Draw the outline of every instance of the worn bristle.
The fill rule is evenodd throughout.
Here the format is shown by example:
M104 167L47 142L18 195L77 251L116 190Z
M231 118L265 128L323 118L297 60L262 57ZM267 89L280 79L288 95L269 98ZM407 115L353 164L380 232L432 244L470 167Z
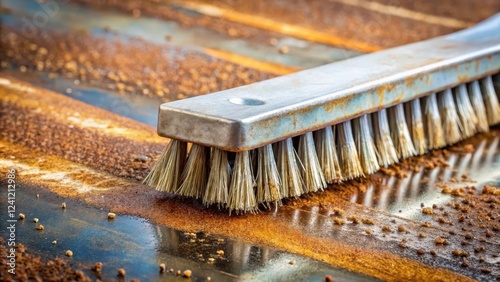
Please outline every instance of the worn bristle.
M182 196L198 198L202 197L206 187L207 183L207 148L201 145L193 144L190 151L182 176L182 182L179 188L176 192L177 194Z
M389 109L389 117L391 134L393 142L397 152L400 159L404 159L415 155L415 151L409 131L405 118L404 108L403 104L399 104L390 108Z
M437 95L435 92L424 98L425 103L424 116L424 126L426 135L427 143L429 149L435 149L443 147L446 145L446 140L444 135L444 131L442 126L442 122L437 100Z
M372 114L372 119L373 129L375 144L378 153L377 156L379 165L385 167L398 161L398 156L392 140L388 121L387 116L387 112L385 108L379 111Z
M299 137L298 154L303 167L302 172L302 178L304 182L304 190L307 194L307 192L315 192L322 189L326 187L326 182L323 175L322 170L319 163L316 151L312 132L307 132L309 133L304 134Z
M286 139L278 142L277 147L277 156L276 161L278 170L280 177L282 183L280 193L282 198L291 197L298 197L304 193L303 187L303 183L300 172L299 166L297 162L296 152L293 146L293 142L291 138Z
M315 139L316 149L320 166L322 169L323 175L327 183L331 184L332 183L341 181L342 177L339 163L336 148L335 136L334 127L328 125L328 127L315 131Z
M352 132L351 121L346 121L337 125L338 132L338 136L339 160L343 175L345 179L350 179L362 176L364 176L363 169L360 163L358 155Z
M488 120L484 103L479 83L478 81L472 81L468 86L468 90L470 101L476 116L477 120L476 128L478 132L489 132L489 127Z
M257 149L257 173L256 177L257 193L257 202L264 204L267 208L269 203L277 203L281 200L280 189L281 184L277 167L272 147L273 146L269 144L264 146Z
M360 164L365 174L371 174L375 172L380 169L378 161L377 153L374 142L372 136L370 132L370 126L367 115L363 115L353 120L354 133Z
M417 98L405 104L406 116L408 122L407 122L412 140L417 155L423 154L427 152L427 142L425 138L424 129L424 122L423 120L420 99Z
M228 193L230 177L230 167L228 159L227 152L213 147L211 157L211 167L208 179L206 190L204 194L203 201L204 205L208 206L212 204L218 204L219 209L228 202Z
M188 143L176 140L172 140L167 146L161 157L145 179L143 183L156 187L157 191L170 192L175 192L179 186L181 179L181 175L185 162L187 151L187 144Z
M438 94L438 105L442 120L444 136L447 144L453 144L461 140L462 138L461 134L460 134L462 126L459 119L453 97L451 89L447 89L442 92Z
M249 151L236 152L235 163L231 175L231 180L229 189L228 204L227 206L230 212L235 210L236 214L248 212L254 213L258 211L258 207L255 196L254 189L254 181L250 161L250 156Z
M483 97L485 105L488 122L490 126L494 125L500 122L500 107L497 95L496 95L493 83L491 76L489 76L481 80L481 84Z
M474 135L477 131L477 126L478 120L475 113L469 98L469 94L468 94L466 85L462 84L455 88L454 90L457 112L459 116L462 127L462 138L466 138Z

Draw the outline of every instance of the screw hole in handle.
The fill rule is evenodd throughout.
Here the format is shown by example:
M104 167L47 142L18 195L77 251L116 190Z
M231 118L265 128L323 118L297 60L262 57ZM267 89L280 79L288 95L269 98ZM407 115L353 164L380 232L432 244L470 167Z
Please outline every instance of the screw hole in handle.
M248 98L230 98L229 101L230 102L234 104L241 105L256 106L265 104L265 102L261 100L254 99Z

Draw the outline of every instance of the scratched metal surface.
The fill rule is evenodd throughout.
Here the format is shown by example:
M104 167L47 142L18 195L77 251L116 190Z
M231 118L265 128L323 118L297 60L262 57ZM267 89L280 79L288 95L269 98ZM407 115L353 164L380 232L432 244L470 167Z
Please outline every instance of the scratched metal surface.
M175 276L159 276L157 264L164 261L175 270L189 268L193 270L193 280L202 281L209 275L216 281L253 280L260 281L266 280L287 281L291 279L310 281L323 281L325 275L333 275L336 281L351 281L378 280L360 272L334 266L302 255L298 255L262 244L251 243L242 238L198 233L194 243L191 237L174 228L149 222L147 217L142 218L120 215L113 221L106 220L106 213L100 206L90 206L78 200L64 198L69 208L65 212L60 209L61 196L48 192L41 186L21 182L17 200L28 218L19 225L19 239L29 250L45 259L50 259L60 255L64 249L72 249L76 255L67 261L76 268L82 269L91 277L97 278L88 268L98 260L109 266L101 276L112 280L118 267L125 267L130 276L146 281L156 280L173 281ZM281 54L268 44L246 39L228 37L202 27L185 27L178 23L145 16L137 18L117 10L103 10L69 4L43 28L44 32L72 30L86 28L92 36L115 37L125 40L139 36L152 43L162 43L165 33L175 33L173 44L189 50L219 49L260 60L297 68L306 68L361 54L361 52L310 41L294 33L297 37L287 34L277 43L289 47L290 52ZM364 192L360 190L345 196L347 210L377 214L387 222L395 221L393 229L401 222L418 226L419 221L428 220L420 211L420 203L443 205L453 199L432 186L432 182L420 183L422 178L437 179L442 177L442 181L466 173L481 186L485 184L499 185L500 157L499 137L494 135L474 139L475 152L466 154L453 153L448 157L449 167L411 174L405 178L384 177L380 184L369 185ZM279 222L287 222L291 228L307 236L352 244L363 241L371 248L430 266L451 270L456 273L481 280L493 280L500 272L495 251L499 249L498 235L485 244L489 247L486 265L494 270L491 274L484 274L479 269L478 256L473 256L473 267L465 268L448 252L443 252L436 258L416 256L415 250L433 245L428 242L409 242L406 250L396 246L402 236L377 234L368 239L362 226L336 226L330 214L322 210L322 205L313 203L300 207L286 205L278 211L263 215L275 218ZM150 125L156 126L156 108L160 101L155 97L126 96L115 91L82 83L75 85L73 79L61 77L53 78L47 73L30 70L22 73L16 65L2 70L2 75L9 75L84 102ZM23 16L29 16L40 10L40 4L33 1L8 1L3 1L2 10L2 24L15 29ZM220 248L228 255L211 265L199 258L200 253L205 260ZM30 220L34 215L44 219L48 229L38 233ZM0 151L0 160L3 165L11 163L12 157ZM117 34L102 33L102 25L111 25ZM442 228L433 228L428 234L441 234ZM453 247L460 247L460 240L451 239ZM56 247L49 244L53 240L58 240ZM224 243L218 243L217 238L224 238ZM294 266L289 264L290 259L297 262ZM461 232L458 226L450 228ZM474 22L481 19L467 19ZM2 230L1 237L7 234Z

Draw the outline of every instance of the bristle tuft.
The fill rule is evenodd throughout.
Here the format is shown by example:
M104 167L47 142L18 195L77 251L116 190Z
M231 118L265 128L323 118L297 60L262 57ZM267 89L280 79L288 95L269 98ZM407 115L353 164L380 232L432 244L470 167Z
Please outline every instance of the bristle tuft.
M281 200L280 191L280 187L281 185L273 151L271 144L263 146L257 149L257 174L256 178L257 192L257 202L263 204L267 207L269 207L269 203L277 203Z
M213 147L212 152L210 170L206 190L204 194L203 201L204 205L208 206L212 204L217 204L219 209L227 203L228 199L228 191L230 180L230 167L228 159L227 152Z
M448 145L454 144L462 139L461 133L462 129L461 130L462 126L459 119L451 90L447 89L442 92L438 94L438 104L440 113L442 120L444 134L446 141Z
M404 108L403 104L399 104L389 109L389 114L390 128L393 141L395 147L397 152L400 159L405 159L409 157L414 156L416 152L413 145L409 131L405 118Z
M207 154L206 150L207 148L201 145L193 144L189 153L189 155L183 172L182 183L176 193L182 196L197 198L201 198L205 190L207 183Z
M389 125L387 117L387 113L386 109L381 109L381 110L372 114L372 120L374 135L375 143L378 153L377 155L379 164L381 166L387 167L387 166L396 162L399 160L396 150L392 141Z
M172 140L167 146L161 157L144 180L145 183L156 188L156 190L166 192L175 192L179 186L181 179L181 174L185 163L187 148L187 144L188 143L176 140Z
M484 103L479 83L478 81L472 81L468 86L468 90L470 101L475 113L477 120L476 128L478 132L489 132L489 127L488 120Z
M354 134L357 146L358 156L359 154L359 160L365 174L371 174L379 170L380 168L374 142L370 132L370 126L367 115L363 115L353 120Z
M336 149L335 134L332 126L328 126L315 132L315 141L318 158L326 182L330 184L336 182L340 182L342 178L341 172Z
M228 204L227 206L230 212L235 210L236 214L249 212L254 213L258 211L258 207L255 196L253 175L250 162L250 156L249 151L236 152L235 164L232 171L229 191Z
M354 140L352 132L351 121L346 121L337 125L338 133L338 137L339 159L342 170L342 173L345 179L350 179L362 176L364 176L363 170L359 160L358 154Z
M491 76L489 76L481 80L481 84L483 97L487 115L489 125L491 126L500 123L500 107L497 95L496 94Z
M406 117L408 121L408 125L413 144L417 155L423 154L427 152L427 140L425 139L424 126L424 122L423 120L420 99L417 98L405 104L406 113Z
M427 144L429 149L435 149L444 147L446 144L446 140L444 135L444 131L442 126L442 122L437 100L437 93L433 93L426 97L425 98L424 121L424 126L427 140Z
M291 137L286 139L278 142L277 147L277 156L276 161L278 170L280 177L282 183L280 193L282 198L294 197L298 197L304 193L303 186L303 182L301 177L296 155Z
M316 151L312 132L308 132L300 136L299 139L298 154L300 159L303 166L302 174L302 178L304 182L304 188L305 192L315 192L319 190L323 190L326 186L326 182L323 175L322 170L319 163Z
M462 138L467 138L473 136L477 131L477 126L478 120L475 113L470 101L466 85L462 84L455 88L454 90L457 112L459 116L461 122L462 128Z

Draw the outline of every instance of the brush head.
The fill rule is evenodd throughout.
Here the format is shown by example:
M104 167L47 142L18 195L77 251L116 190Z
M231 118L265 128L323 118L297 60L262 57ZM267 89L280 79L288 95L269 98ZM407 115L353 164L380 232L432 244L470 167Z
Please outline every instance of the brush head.
M500 15L481 26L455 34L352 59L259 83L195 98L164 104L160 107L158 131L160 135L174 138L144 181L160 190L188 197L202 198L205 205L214 205L238 213L254 213L273 204L280 204L282 199L324 190L327 184L368 175L397 161L457 142L478 132L487 131L489 126L500 122L500 106L490 74L500 72L500 34L491 35L487 32L500 27ZM193 143L187 156L187 142Z
M479 79L498 72L500 68L500 34L497 30L500 26L500 15L475 27L449 35L357 57L256 83L205 95L167 103L160 106L158 125L158 135L170 138L235 152L249 150L314 131L335 124L421 97ZM444 130L453 131L454 117L446 116L444 121L451 121ZM493 93L488 86L483 94ZM500 118L498 114L490 122L491 123ZM493 115L496 109L487 109ZM419 152L423 144L417 144Z

